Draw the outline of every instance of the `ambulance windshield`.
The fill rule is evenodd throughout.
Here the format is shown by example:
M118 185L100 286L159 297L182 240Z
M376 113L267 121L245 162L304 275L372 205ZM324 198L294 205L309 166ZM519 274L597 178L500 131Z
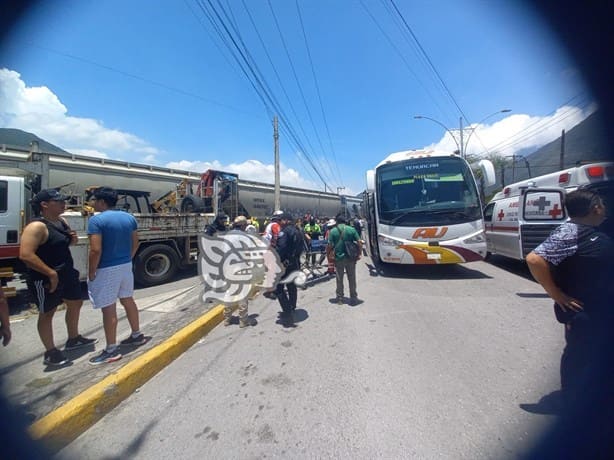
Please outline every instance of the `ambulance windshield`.
M477 191L472 174L465 161L456 157L436 157L432 158L414 159L378 167L376 179L380 223L399 226L430 225L439 225L474 221L482 218Z

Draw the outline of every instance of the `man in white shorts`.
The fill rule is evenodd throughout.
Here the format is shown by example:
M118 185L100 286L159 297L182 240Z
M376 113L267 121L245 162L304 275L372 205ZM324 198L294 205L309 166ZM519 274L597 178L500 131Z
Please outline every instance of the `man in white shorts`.
M102 310L104 328L106 340L106 348L99 354L89 360L90 364L95 365L114 362L122 358L117 341L117 323L116 302L118 298L125 310L132 332L130 336L121 342L121 345L142 345L147 341L139 328L139 312L133 297L134 282L132 268L132 261L139 244L136 219L129 213L121 210L114 209L117 202L117 193L113 188L101 187L94 191L94 208L97 213L89 219L88 226L89 246L88 293L94 307Z

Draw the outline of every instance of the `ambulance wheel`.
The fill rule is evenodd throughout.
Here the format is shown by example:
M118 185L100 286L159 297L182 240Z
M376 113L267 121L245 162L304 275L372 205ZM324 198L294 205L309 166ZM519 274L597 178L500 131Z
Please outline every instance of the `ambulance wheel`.
M155 244L146 247L136 255L134 265L134 275L136 283L144 287L167 283L173 279L178 269L178 258L176 253L172 247L161 244Z

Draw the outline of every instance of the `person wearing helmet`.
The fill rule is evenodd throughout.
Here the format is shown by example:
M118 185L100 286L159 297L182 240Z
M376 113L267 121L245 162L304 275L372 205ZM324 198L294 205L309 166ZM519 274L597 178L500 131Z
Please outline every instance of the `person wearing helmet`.
M274 212L270 219L271 221L267 226L264 233L264 237L269 243L272 248L276 247L279 235L280 229L280 219L283 213L284 212L279 210Z

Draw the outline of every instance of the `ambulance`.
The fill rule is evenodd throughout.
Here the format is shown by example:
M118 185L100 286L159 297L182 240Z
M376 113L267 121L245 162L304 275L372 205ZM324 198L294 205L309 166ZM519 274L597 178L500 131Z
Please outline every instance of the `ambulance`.
M569 218L564 207L564 194L582 187L593 189L604 195L611 195L614 188L614 162L601 162L581 165L508 185L494 196L484 209L484 223L487 246L487 256L495 254L522 260L536 247L547 238L551 231ZM610 200L606 197L606 203Z

